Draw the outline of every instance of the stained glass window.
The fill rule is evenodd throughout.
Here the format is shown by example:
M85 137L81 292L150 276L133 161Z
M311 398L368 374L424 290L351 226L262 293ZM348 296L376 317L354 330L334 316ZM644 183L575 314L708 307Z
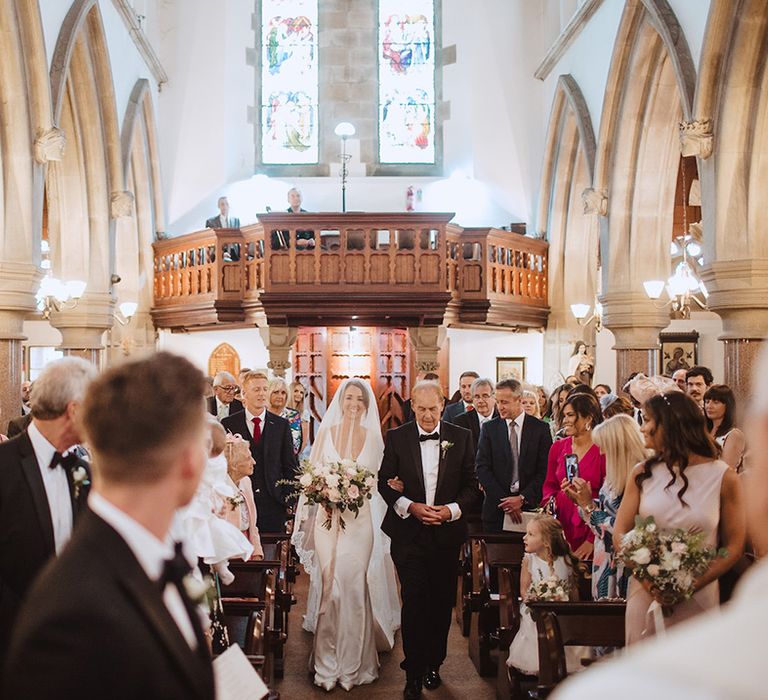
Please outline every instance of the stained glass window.
M435 160L435 81L434 0L379 0L379 33L378 37L379 69L379 159L381 163L406 163L433 164Z
M318 0L262 0L261 33L261 161L266 164L305 164L318 162Z

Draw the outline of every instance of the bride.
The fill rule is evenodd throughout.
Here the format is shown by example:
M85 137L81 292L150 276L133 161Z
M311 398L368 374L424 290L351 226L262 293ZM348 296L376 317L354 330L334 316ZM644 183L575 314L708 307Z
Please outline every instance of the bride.
M315 633L310 667L314 669L314 683L330 691L337 683L349 691L353 686L373 682L378 676L378 651L389 651L393 646L395 632L400 623L400 607L393 564L389 554L390 540L380 529L387 505L375 489L372 499L366 501L357 518L351 512L335 513L330 531L323 527L326 512L315 505L309 506L302 496L298 505L292 541L303 565L311 578L304 629ZM383 443L375 397L367 381L350 379L342 383L325 415L310 454L310 463L319 464L351 459L376 475L382 459ZM339 526L339 517L344 518L345 528Z

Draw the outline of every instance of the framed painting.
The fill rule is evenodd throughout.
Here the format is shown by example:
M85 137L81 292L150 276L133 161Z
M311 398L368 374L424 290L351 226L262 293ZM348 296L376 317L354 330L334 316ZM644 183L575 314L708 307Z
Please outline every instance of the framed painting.
M526 357L496 357L496 378L497 382L506 379L515 379L521 382L525 381Z
M686 370L698 364L698 344L699 334L695 331L690 332L670 333L663 333L659 335L661 359L660 365L662 373L666 376L671 377L675 371L682 369Z

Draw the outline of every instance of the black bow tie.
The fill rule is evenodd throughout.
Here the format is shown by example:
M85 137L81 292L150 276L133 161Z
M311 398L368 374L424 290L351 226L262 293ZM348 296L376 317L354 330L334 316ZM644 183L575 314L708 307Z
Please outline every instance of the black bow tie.
M77 453L74 450L63 455L57 451L54 455L49 465L49 469L55 469L59 464L66 470L71 469L80 464L81 460Z
M436 432L424 435L423 434L419 436L419 441L422 442L432 440L439 440L439 433L437 432Z
M174 556L164 561L164 565L162 573L158 581L161 591L165 589L165 586L169 583L176 585L180 590L183 589L183 581L186 575L188 575L192 569L182 550L182 542L177 542L174 546Z

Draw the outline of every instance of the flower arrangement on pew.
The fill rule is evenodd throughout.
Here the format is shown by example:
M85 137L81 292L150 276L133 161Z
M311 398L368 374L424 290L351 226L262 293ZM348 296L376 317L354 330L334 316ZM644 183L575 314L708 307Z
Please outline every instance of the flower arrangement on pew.
M647 581L656 593L666 613L675 605L691 597L695 591L694 585L697 578L703 574L715 558L727 555L725 550L717 550L705 545L703 532L679 529L662 531L658 528L652 516L645 518L637 515L634 528L624 536L620 556L639 581Z
M282 480L279 484L289 486L297 490L296 496L303 494L309 504L317 504L325 510L327 517L323 524L326 529L331 530L334 512L341 514L347 511L353 512L357 517L366 500L371 499L376 480L375 475L353 460L346 460L317 464L313 464L308 460L302 460L298 478L291 480ZM346 526L343 518L338 517L339 527L344 530Z
M568 601L570 598L570 583L554 575L552 575L537 581L533 581L530 586L527 593L526 601Z

